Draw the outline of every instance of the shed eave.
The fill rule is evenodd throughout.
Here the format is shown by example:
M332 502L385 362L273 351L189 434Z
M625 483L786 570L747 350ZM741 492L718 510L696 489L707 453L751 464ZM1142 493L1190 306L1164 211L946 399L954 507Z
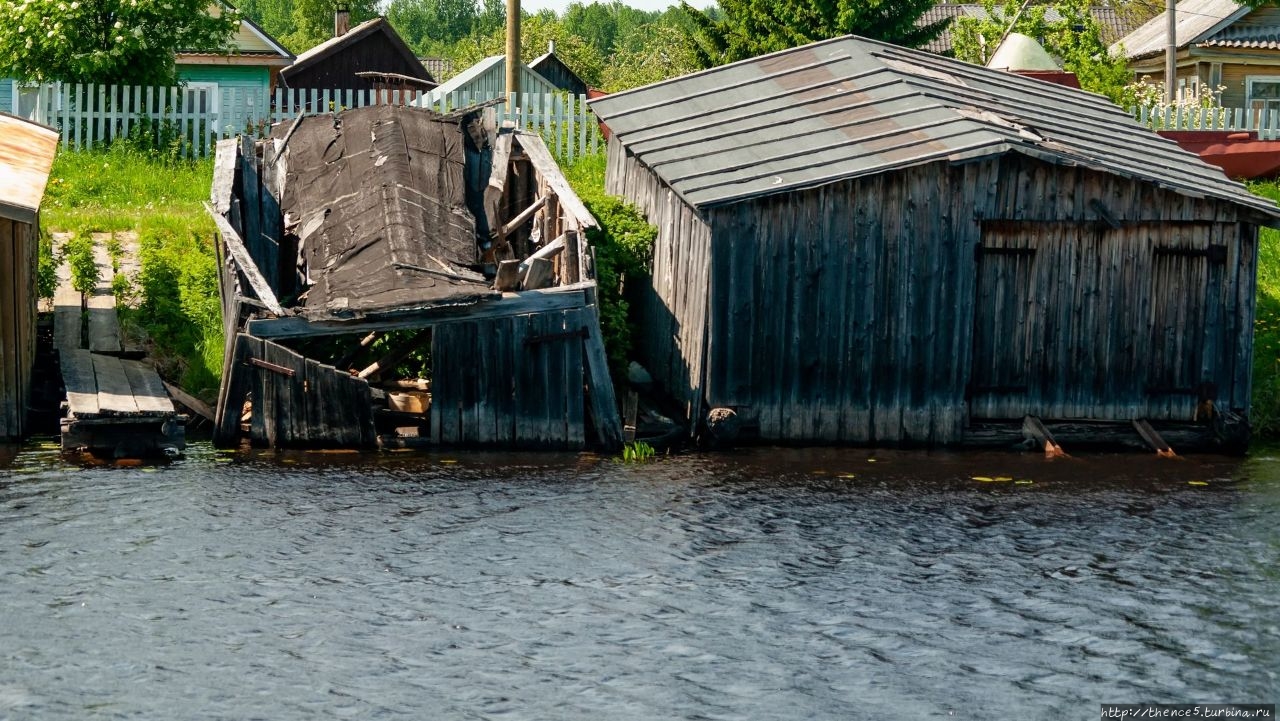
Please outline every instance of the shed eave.
M38 210L27 207L16 205L0 201L0 218L3 218L26 224L33 224L37 218Z

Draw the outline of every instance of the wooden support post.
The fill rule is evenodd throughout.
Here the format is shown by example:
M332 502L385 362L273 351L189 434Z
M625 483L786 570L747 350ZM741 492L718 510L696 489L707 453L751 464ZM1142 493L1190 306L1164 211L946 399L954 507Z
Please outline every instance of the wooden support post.
M510 292L518 290L521 278L520 269L521 261L515 260L503 260L498 263L498 267L493 288L497 291L502 292Z
M600 329L597 307L588 306L590 312L586 316L588 335L582 342L587 369L588 406L598 439L606 451L615 452L623 446L623 432L613 385L609 373L607 357Z
M552 261L548 258L531 257L522 285L523 290L537 290L550 286L554 280L553 265Z
M542 259L550 260L563 251L566 245L566 238L562 236L548 242L544 246L520 263L519 268L519 273L523 275L527 274L529 268L533 262Z
M566 229L564 233L565 245L565 255L562 267L561 283L565 285L580 282L580 235L578 231L573 229Z
M631 390L626 393L624 399L623 422L623 439L624 443L630 443L635 441L638 410L638 392Z
M232 354L228 361L222 383L225 393L221 394L215 414L215 425L212 439L215 447L222 448L230 447L238 443L242 410L247 395L252 387L255 373L243 364L251 352L250 343L253 339L243 334L238 334L235 340Z
M500 232L499 237L504 238L522 226L540 210L547 202L548 196L543 195L509 222L502 226Z
M405 343L393 349L376 362L357 373L357 378L366 379L388 368L392 367L411 352L431 338L431 328L421 330Z
M1133 427L1146 444L1155 451L1158 457L1165 458L1172 458L1177 456L1172 448L1149 423L1146 419L1134 419L1132 422Z
M1058 444L1051 433L1038 417L1029 415L1024 417L1023 428L1023 436L1033 441L1037 447L1044 450L1046 458L1059 458L1067 455Z

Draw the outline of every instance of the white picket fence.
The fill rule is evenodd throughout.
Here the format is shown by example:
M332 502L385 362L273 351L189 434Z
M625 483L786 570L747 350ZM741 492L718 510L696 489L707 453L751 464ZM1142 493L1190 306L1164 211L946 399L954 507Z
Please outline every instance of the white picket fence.
M1201 130L1255 132L1260 140L1280 140L1280 110L1268 110L1237 108L1180 108L1169 106L1131 108L1134 118L1140 123L1154 130Z
M314 115L377 104L416 105L444 113L495 100L460 91L433 102L421 91L381 90L363 91L279 88L273 93L247 88L199 86L150 88L127 86L53 83L24 89L24 115L60 130L63 147L77 150L103 146L121 138L145 136L152 145L175 148L181 153L195 158L211 155L217 140L246 133L260 137L269 132L272 123L290 121L302 114ZM586 96L521 93L518 104L500 103L492 105L498 124L510 120L518 126L539 132L556 156L568 161L584 154L598 152L601 140L598 123L586 104Z

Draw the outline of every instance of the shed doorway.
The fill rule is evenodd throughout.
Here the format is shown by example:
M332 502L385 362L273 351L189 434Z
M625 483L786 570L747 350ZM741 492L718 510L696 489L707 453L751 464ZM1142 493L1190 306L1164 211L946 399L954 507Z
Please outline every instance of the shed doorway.
M1187 224L1172 232L1156 223L1100 228L1091 223L1031 221L988 221L983 224L982 241L975 251L976 276L972 362L968 391L971 419L1014 419L1030 414L1048 418L1118 420L1138 418L1190 420L1206 379L1216 377L1220 360L1214 350L1222 331L1218 317L1227 249L1214 239L1230 230L1217 223Z

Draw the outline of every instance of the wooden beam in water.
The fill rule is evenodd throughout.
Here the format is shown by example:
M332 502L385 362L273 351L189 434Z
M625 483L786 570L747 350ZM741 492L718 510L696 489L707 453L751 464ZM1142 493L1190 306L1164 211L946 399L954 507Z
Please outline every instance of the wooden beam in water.
M1023 432L1024 436L1032 440L1038 448L1044 451L1046 458L1064 457L1067 455L1041 420L1037 417L1029 415L1024 417Z
M1146 419L1134 419L1132 422L1133 427L1146 444L1148 446L1155 451L1158 457L1167 458L1176 457L1176 454L1172 448L1150 424Z
M162 381L164 386L171 398L196 414L212 423L215 419L216 413L214 409L200 399L193 396L178 386Z

